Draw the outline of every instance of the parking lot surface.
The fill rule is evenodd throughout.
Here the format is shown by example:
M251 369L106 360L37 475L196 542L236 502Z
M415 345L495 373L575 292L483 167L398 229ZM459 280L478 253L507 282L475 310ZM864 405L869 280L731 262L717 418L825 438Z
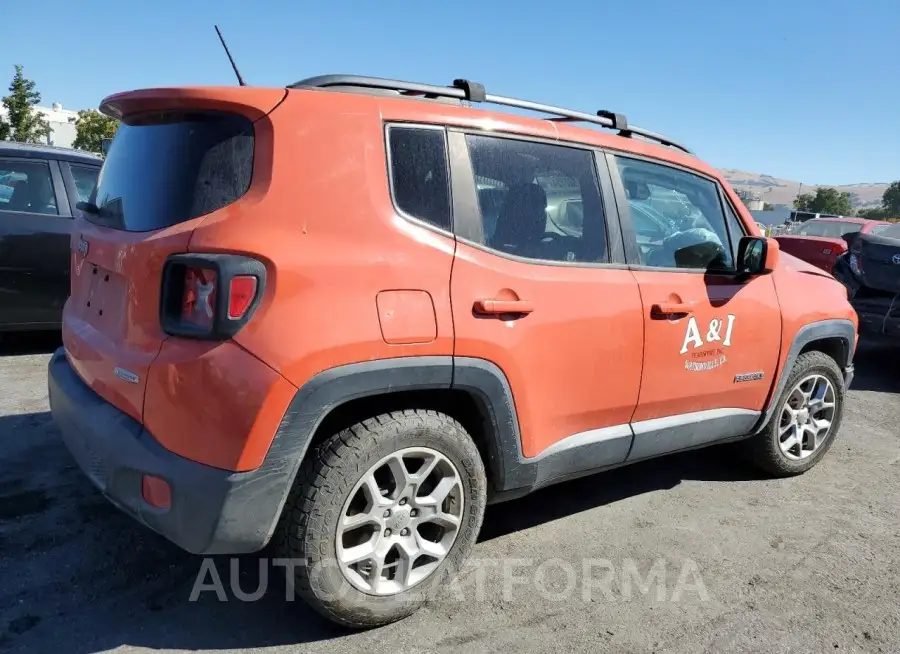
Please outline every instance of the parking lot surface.
M0 651L27 652L185 651L250 652L477 651L823 652L828 651L897 652L900 646L900 346L862 344L839 440L820 465L804 476L785 480L763 480L724 447L673 456L556 486L517 501L489 508L473 565L438 601L403 622L367 632L347 633L320 618L299 602L285 602L284 568L259 566L260 557L214 558L197 585L204 559L184 553L114 509L88 484L65 450L50 420L46 395L46 366L57 337L31 337L0 343ZM257 601L241 601L259 587L266 590Z

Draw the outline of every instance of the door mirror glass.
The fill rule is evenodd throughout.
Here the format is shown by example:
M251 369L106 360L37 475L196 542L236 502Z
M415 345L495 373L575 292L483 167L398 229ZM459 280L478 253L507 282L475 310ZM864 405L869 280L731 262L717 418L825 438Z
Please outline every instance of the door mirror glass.
M106 156L110 147L112 142L112 138L101 138L100 142L101 152L104 157Z
M738 252L738 273L745 275L761 275L772 271L776 265L778 248L774 241L763 237L747 236L740 240Z

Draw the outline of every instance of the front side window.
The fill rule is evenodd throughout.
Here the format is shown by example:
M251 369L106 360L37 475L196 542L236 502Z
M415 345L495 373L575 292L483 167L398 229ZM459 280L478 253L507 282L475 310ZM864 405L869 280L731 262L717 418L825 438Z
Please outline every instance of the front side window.
M389 141L391 181L395 203L400 210L409 216L422 220L442 229L449 230L451 225L450 196L445 133L440 129L392 126L389 130Z
M568 147L478 135L467 135L467 144L474 173L483 235L483 245L507 254L536 260L566 262L603 263L608 261L605 219L591 151Z
M49 165L45 162L22 159L0 159L0 211L26 212L49 215L58 215L57 204Z
M78 197L78 201L89 202L96 187L100 168L92 166L82 166L71 164L70 169Z
M617 156L616 161L626 193L628 211L635 230L642 265L666 268L681 268L717 271L734 271L736 242L732 247L727 224L731 220L737 223L736 215L729 219L723 209L717 185L713 181L685 171L660 164ZM735 234L735 241L741 236L742 231Z

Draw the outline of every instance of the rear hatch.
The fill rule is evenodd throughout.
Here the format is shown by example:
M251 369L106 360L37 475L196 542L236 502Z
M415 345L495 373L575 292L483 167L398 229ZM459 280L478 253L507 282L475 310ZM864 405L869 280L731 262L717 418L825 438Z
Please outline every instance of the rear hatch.
M888 228L876 234L860 234L853 246L851 253L851 267L857 275L863 285L871 289L892 293L900 293L900 224Z
M251 187L255 150L254 121L266 115L284 96L283 90L235 89L161 89L122 94L106 99L101 109L123 120L112 143L90 202L81 206L72 233L71 292L64 311L63 340L69 362L85 382L102 397L137 420L142 419L147 372L168 336L160 321L164 270L171 255L187 253L192 232L207 216L237 202Z

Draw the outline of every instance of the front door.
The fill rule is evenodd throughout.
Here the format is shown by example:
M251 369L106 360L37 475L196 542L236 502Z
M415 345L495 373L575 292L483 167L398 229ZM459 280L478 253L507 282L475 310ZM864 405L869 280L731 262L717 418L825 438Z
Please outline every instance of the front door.
M450 133L455 225L458 242L451 280L456 362L465 357L486 359L500 368L508 381L519 422L522 456L527 459L566 451L570 456L557 472L562 474L624 462L631 443L630 419L637 402L641 376L642 332L641 302L636 281L624 265L624 251L607 245L622 242L608 233L619 233L617 224L608 225L597 178L597 161L592 150L487 135Z
M769 275L741 281L734 273L737 242L746 232L714 179L682 169L642 159L609 156L615 185L622 197L623 218L633 271L641 292L644 333L643 380L632 424L636 439L629 459L634 460L744 434L754 427L767 398L780 351L781 316L773 281Z
M63 307L69 292L71 213L56 162L30 158L0 158L0 325L23 327L59 326Z

